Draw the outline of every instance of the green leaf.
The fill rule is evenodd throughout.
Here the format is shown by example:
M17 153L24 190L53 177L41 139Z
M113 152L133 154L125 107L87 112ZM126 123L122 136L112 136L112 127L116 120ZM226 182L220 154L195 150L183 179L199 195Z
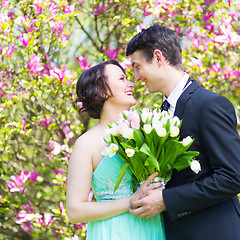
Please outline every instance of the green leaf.
M121 167L121 168L118 174L116 182L114 189L114 194L115 192L116 191L124 176L126 172L129 165L128 163L124 163Z
M151 166L154 167L158 172L160 170L158 161L157 160L155 157L148 157L146 160L145 164L143 165L147 166Z
M136 145L138 148L142 148L141 147L145 141L145 139L143 135L140 130L134 129L133 134L134 140L136 141Z
M144 143L140 149L139 151L144 153L150 157L154 158L154 157L150 149L146 143Z

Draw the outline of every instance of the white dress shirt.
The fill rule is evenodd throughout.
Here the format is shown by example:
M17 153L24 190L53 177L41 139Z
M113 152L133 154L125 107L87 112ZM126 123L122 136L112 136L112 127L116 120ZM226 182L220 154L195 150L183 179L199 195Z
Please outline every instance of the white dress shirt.
M182 93L191 83L191 81L186 85L186 84L188 80L189 76L185 71L183 77L170 94L168 98L167 99L164 95L163 102L166 98L170 105L169 110L170 115L173 117L175 110L177 102Z

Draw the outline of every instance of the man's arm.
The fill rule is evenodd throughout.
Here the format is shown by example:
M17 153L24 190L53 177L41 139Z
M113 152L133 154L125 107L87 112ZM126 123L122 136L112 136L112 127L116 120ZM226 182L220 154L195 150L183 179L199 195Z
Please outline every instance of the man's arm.
M167 189L163 191L163 196L169 216L173 220L211 206L218 204L231 198L240 192L240 140L236 128L236 116L235 111L231 103L224 97L216 95L216 97L210 101L201 113L201 119L199 120L200 136L204 151L212 171L211 175L201 180Z

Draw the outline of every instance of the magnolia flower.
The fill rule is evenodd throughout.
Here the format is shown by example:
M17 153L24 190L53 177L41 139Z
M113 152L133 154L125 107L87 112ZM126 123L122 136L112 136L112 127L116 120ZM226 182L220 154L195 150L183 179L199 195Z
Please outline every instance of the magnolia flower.
M157 133L160 137L165 137L167 133L166 129L163 127L159 127L161 128L155 128L155 129Z
M170 136L173 138L178 136L180 131L178 127L174 126L171 126L170 129Z
M199 162L200 161L194 160L191 162L191 167L190 165L191 170L195 172L197 175L200 170L201 172L201 166Z
M143 127L144 131L148 134L150 134L151 130L152 132L152 128L151 124L144 124Z
M192 138L189 136L185 138L182 140L182 145L185 146L189 145L192 141Z
M134 149L131 149L129 148L125 150L125 154L126 153L128 157L132 157L135 153Z

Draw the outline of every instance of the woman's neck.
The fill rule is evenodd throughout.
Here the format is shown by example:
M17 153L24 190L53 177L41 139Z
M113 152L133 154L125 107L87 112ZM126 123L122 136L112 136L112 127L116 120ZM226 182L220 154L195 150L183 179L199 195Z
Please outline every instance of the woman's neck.
M127 110L130 108L119 106L104 106L104 107L101 114L100 119L100 125L105 128L107 127L107 125L111 124L115 121L116 121L120 118L120 114L125 110Z

